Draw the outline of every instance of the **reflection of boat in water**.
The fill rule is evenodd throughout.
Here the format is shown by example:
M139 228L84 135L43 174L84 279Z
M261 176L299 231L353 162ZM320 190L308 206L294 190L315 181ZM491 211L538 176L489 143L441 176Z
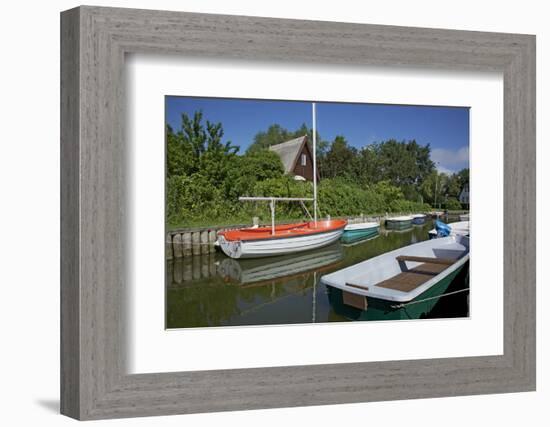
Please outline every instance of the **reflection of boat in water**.
M379 234L379 229L380 225L376 222L362 222L364 223L348 224L344 227L344 232L341 239L343 243L353 243L361 241L375 237Z
M384 320L425 317L446 291L455 278L460 275L469 260L469 238L458 235L444 238L429 240L397 249L324 276L321 278L321 282L330 288L333 300L364 312L364 320Z
M429 231L428 234L430 239L440 237L444 237L448 236L457 235L469 236L470 232L470 226L469 221L462 221L450 223L446 224L438 220L435 223L435 228Z
M385 222L386 228L386 229L391 230L402 230L407 229L412 227L412 223L413 219L411 216L398 216L400 217L387 218Z
M237 260L229 258L223 259L218 265L217 271L220 276L236 281L242 284L273 280L279 278L295 275L332 266L344 258L343 250L340 244L335 244L322 249L301 254L289 256L290 255L271 258Z

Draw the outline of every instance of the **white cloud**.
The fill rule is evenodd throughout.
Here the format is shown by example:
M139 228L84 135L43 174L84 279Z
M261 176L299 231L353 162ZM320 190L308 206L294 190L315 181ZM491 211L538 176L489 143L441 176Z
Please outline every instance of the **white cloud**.
M465 168L469 167L469 146L465 146L455 150L454 149L432 148L431 153L431 159L435 162L437 170L444 173L452 173Z
M444 167L439 164L436 164L436 170L440 173L442 173L447 175L451 175L455 172L451 170Z

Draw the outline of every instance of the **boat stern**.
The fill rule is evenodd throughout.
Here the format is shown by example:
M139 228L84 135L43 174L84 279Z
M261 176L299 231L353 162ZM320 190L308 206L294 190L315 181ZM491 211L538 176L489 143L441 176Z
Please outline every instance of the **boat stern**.
M232 241L228 241L223 234L218 234L218 238L217 243L218 241L220 247L225 254L226 255L231 258L236 259L240 258L242 255L242 242L238 240Z

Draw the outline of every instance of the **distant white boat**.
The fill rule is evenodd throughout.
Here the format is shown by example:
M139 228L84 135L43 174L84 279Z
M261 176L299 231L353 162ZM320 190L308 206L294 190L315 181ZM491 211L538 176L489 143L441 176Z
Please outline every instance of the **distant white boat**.
M463 214L459 215L459 219L462 221L469 221L470 219L470 215L469 213L467 214Z
M362 222L364 223L359 223L349 224L349 223L345 226L344 231L354 231L358 230L375 229L379 227L379 223L375 222Z
M462 221L446 224L451 230L450 235L458 235L469 236L470 232L470 221ZM438 234L437 230L438 229L434 228L428 232L430 238L436 238Z
M375 237L379 234L379 230L380 224L376 222L362 222L364 223L347 224L344 229L344 232L342 236L342 243L352 243L356 242L361 241Z
M426 219L426 215L424 214L415 214L411 215L412 219L412 223L415 225L421 225L425 224Z
M457 235L449 237L425 241L397 249L321 277L321 282L327 286L341 290L343 294L343 303L363 310L379 312L380 316L389 311L401 310L408 303L407 314L415 319L426 313L421 304L428 298L430 308L445 291L469 259L469 237Z
M387 218L385 222L386 229L391 230L401 230L411 228L412 224L413 218L412 216L400 216L396 217Z

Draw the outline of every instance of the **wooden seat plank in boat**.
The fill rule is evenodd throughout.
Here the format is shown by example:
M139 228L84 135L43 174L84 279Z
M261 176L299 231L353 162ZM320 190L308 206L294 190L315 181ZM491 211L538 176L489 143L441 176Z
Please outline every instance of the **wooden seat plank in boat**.
M386 288L404 292L409 292L415 289L443 271L447 268L450 264L444 263L426 262L410 270L398 274L375 285L378 287ZM420 257L403 257L406 258L422 258ZM454 259L453 263L457 261Z
M455 263L457 259L445 258L438 258L428 257L412 256L402 255L396 257L396 261L402 261L421 262L434 264L438 264L451 265Z

